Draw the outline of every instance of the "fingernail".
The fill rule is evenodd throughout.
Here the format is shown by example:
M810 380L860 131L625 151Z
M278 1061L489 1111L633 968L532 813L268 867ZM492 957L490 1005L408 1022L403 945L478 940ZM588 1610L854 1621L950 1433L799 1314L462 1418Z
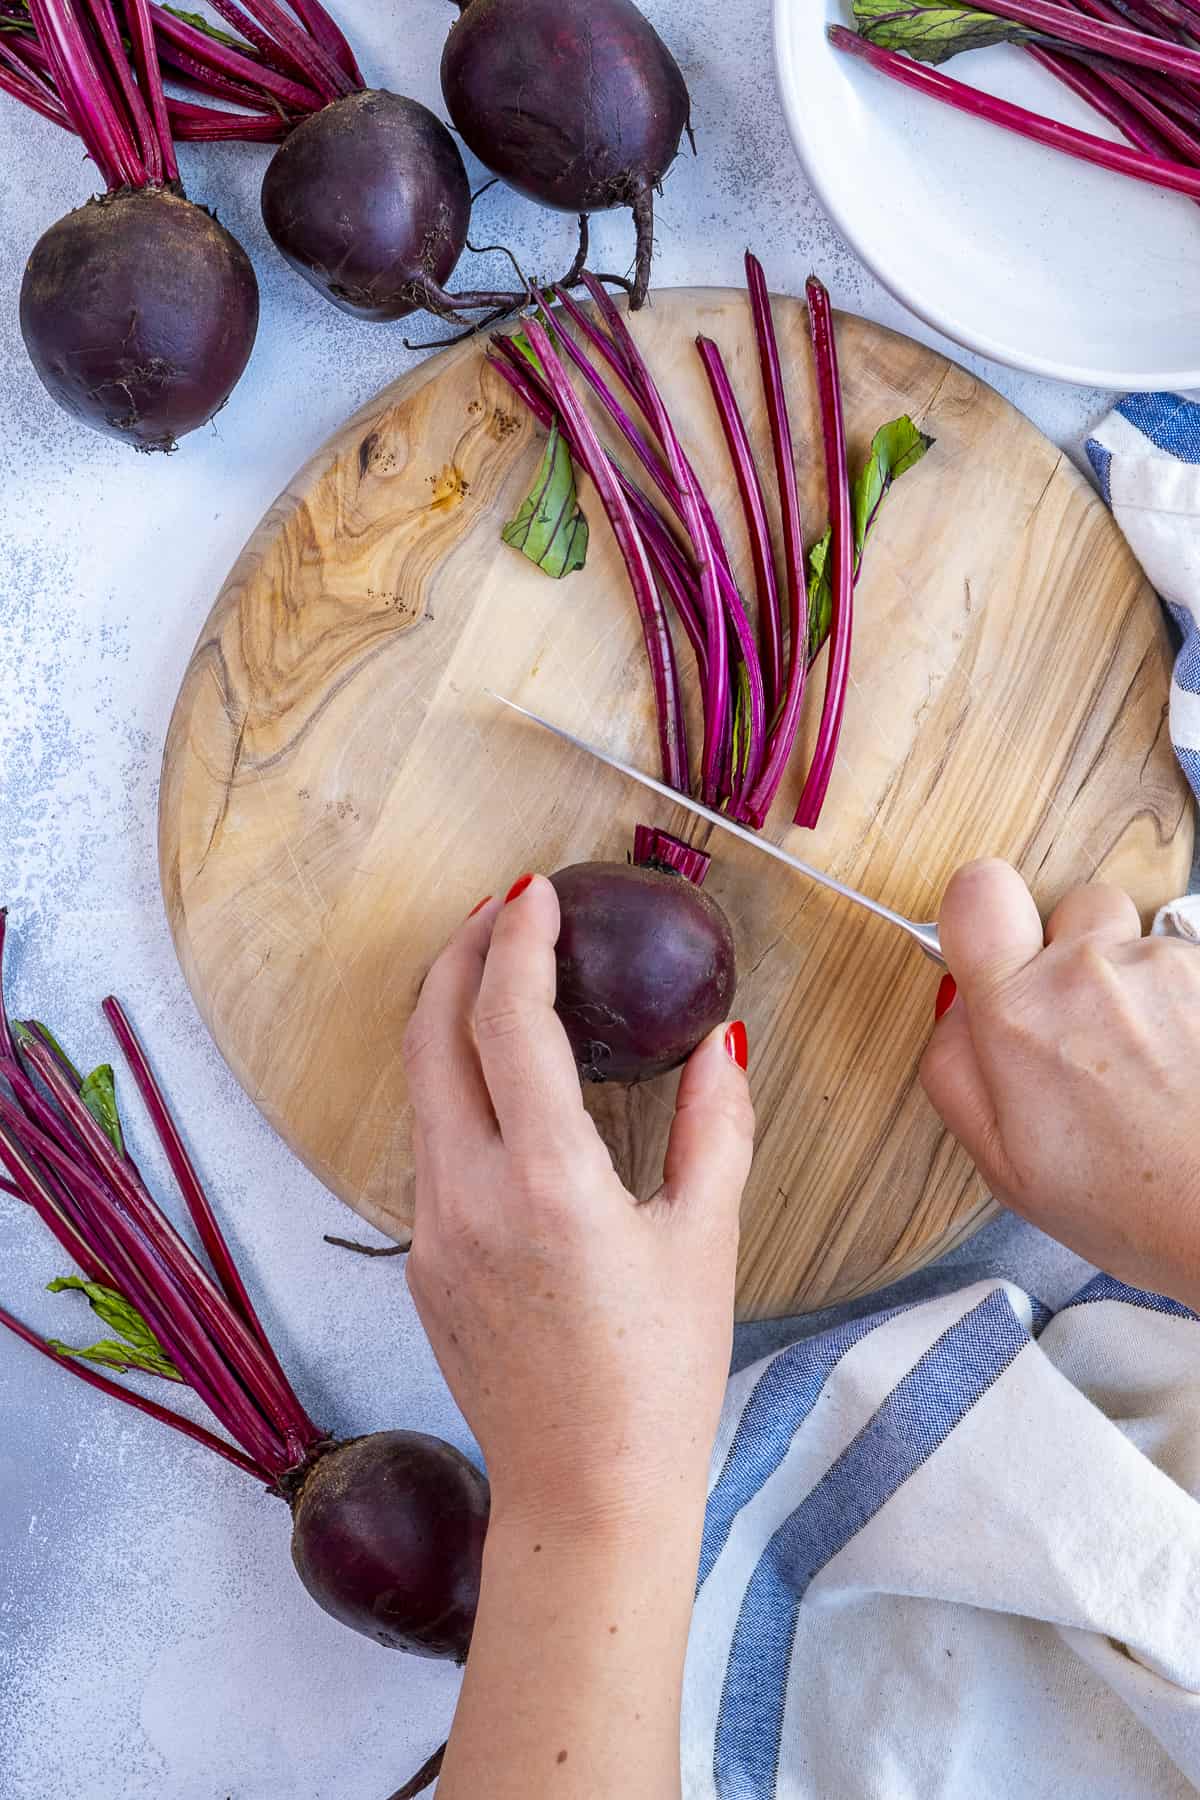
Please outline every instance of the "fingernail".
M935 1001L935 1023L941 1019L948 1011L955 1001L957 993L957 987L953 976L947 973L942 979L939 985Z
M748 1059L748 1043L746 1027L743 1021L738 1020L729 1025L725 1033L725 1048L728 1055L743 1072L747 1069Z
M488 903L492 897L489 893L473 907L468 915L468 919L472 918L478 914Z
M520 877L511 887L505 897L505 904L510 903L526 891L533 879L533 873L527 873Z

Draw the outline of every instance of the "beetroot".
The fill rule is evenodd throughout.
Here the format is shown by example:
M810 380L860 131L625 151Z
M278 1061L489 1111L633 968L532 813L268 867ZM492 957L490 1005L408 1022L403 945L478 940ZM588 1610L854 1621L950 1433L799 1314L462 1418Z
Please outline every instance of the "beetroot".
M275 153L264 177L261 205L268 233L290 264L340 308L370 320L395 320L432 303L439 312L454 304L443 288L465 246L471 211L470 188L462 159L448 129L423 105L385 91L365 89L334 102L296 126Z
M426 1434L394 1430L350 1440L321 1455L306 1473L293 1501L292 1557L299 1575L310 1596L336 1619L385 1646L425 1656L465 1660L478 1600L483 1544L489 1513L489 1489L485 1478L453 1446Z
M706 1034L726 1017L736 989L736 960L732 931L723 910L689 878L664 868L617 863L579 863L551 876L560 901L561 924L557 947L557 1011L565 1027L583 1080L632 1083L652 1078L681 1064Z
M453 123L475 155L517 190L550 207L581 213L627 206L633 210L638 236L632 307L641 306L648 290L653 249L653 200L689 126L690 104L686 83L670 51L632 0L455 0L461 9L445 43L441 65L442 90Z
M10 53L6 88L24 103L78 133L107 186L106 194L62 218L35 245L22 282L19 323L34 368L50 395L74 417L141 450L173 450L178 437L204 424L223 406L250 357L258 322L258 287L246 254L213 216L184 197L147 0L126 0L124 40L109 0L29 0L27 27L17 33L23 54Z
M105 194L68 214L41 237L28 260L20 292L20 327L32 364L49 394L72 416L141 450L171 450L179 437L206 423L223 406L245 367L257 332L258 292L253 269L243 249L209 212L189 202L177 188L159 187Z

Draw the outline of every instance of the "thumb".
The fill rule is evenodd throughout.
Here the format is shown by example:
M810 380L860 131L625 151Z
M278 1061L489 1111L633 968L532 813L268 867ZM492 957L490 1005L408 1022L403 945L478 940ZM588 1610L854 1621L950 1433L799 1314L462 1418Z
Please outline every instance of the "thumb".
M706 1214L736 1216L752 1158L755 1118L743 1065L746 1054L745 1027L740 1022L715 1028L692 1053L681 1077L664 1165L664 1179L658 1198Z

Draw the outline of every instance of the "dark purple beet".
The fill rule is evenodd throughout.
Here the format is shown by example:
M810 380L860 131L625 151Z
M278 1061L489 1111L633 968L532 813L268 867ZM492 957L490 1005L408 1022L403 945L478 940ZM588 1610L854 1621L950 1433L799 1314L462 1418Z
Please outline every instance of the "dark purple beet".
M489 1489L485 1477L451 1445L425 1434L393 1429L349 1441L319 1456L293 1502L292 1556L301 1580L312 1597L332 1616L383 1645L430 1657L466 1658L478 1600L482 1553L489 1512Z
M560 901L561 926L556 949L558 1010L584 1080L632 1083L651 1078L679 1065L710 1030L726 1017L736 989L736 962L732 930L720 906L683 876L628 864L583 862L551 876Z
M429 304L430 294L438 295L461 255L469 228L471 192L462 158L447 128L424 105L384 90L363 90L338 100L296 125L273 156L263 180L261 203L267 230L287 261L342 310L373 320L395 320Z
M454 125L472 151L515 189L548 206L579 213L625 206L634 209L638 246L633 306L641 305L647 291L653 247L653 194L675 158L691 112L685 79L669 50L632 0L456 0L462 9L449 34L441 60L441 88Z
M178 438L208 422L225 402L247 364L258 325L258 288L247 254L211 214L168 187L110 192L69 213L41 236L27 263L20 293L20 326L35 371L52 397L74 417L141 450L172 450Z

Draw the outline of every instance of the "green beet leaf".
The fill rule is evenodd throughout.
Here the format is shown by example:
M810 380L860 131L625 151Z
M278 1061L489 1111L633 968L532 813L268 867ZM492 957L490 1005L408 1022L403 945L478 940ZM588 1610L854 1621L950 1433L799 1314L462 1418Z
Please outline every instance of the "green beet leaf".
M909 416L903 415L882 426L873 437L868 461L853 484L852 503L855 539L855 579L859 572L866 541L893 482L918 463L935 441L918 430ZM831 568L828 564L833 532L829 527L810 552L808 562L809 660L813 660L829 633L832 610Z
M124 1154L123 1136L117 1109L113 1070L110 1064L102 1064L95 1069L82 1081L80 1097L88 1111L105 1132L120 1156Z
M930 3L917 0L854 0L854 20L861 36L882 48L911 55L916 60L937 65L960 53L1001 43L1025 43L1046 36L1025 26L967 6Z
M588 542L588 523L578 503L575 475L569 451L556 426L552 426L546 448L533 486L514 518L501 531L502 540L522 553L546 573L558 579L584 566Z
M103 1285L74 1276L58 1278L48 1284L48 1291L54 1293L72 1290L82 1292L101 1321L117 1332L124 1342L106 1339L86 1347L74 1347L55 1339L48 1340L50 1347L62 1355L68 1355L120 1370L138 1370L182 1382L182 1377L140 1314L121 1294Z

